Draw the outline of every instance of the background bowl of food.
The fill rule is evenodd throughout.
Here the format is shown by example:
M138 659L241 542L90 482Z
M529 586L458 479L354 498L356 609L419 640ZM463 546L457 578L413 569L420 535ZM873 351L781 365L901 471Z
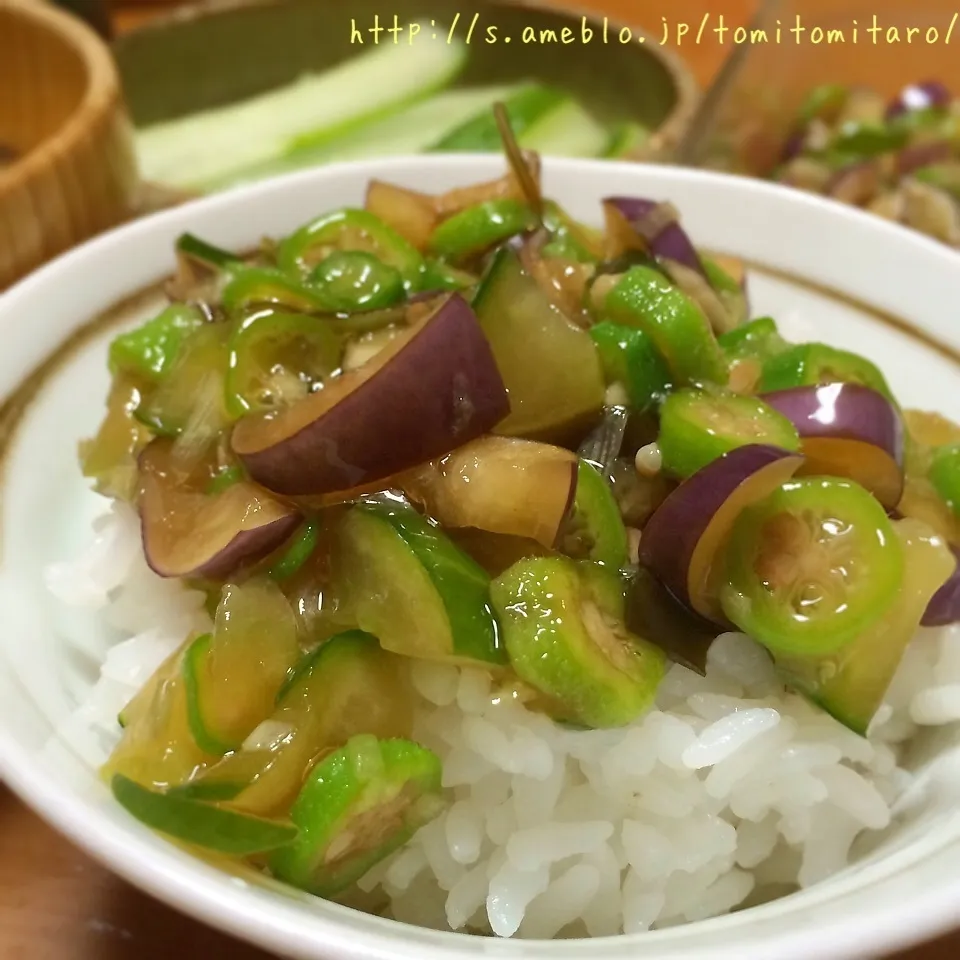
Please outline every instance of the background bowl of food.
M936 3L914 7L888 2L872 5L777 1L763 5L763 17L756 27L767 39L744 45L731 59L731 82L716 99L714 116L688 159L705 167L769 178L861 208L924 233L953 247L960 246L960 164L954 52L957 21L953 10Z
M116 40L114 49L137 132L137 149L144 178L177 191L206 192L265 176L325 163L440 150L497 150L488 107L496 98L505 100L522 145L546 154L645 158L657 154L682 136L698 98L698 85L677 51L663 46L636 27L573 9L565 11L538 3L480 2L466 11L444 0L400 0L387 10L372 0L343 5L306 0L245 0L231 4L192 3ZM373 34L374 24L390 29L395 19L400 32ZM630 43L619 42L621 27L629 29ZM593 40L584 43L584 18Z
M12 334L0 366L5 403L0 576L4 621L0 691L0 767L6 783L55 827L126 878L170 904L283 956L310 958L562 957L585 949L599 958L861 958L906 945L950 926L960 885L957 744L960 673L957 572L958 334L941 309L960 292L952 251L857 211L755 180L655 166L511 155L509 167L499 156L413 157L325 167L218 195L149 217L79 248L25 280L0 300L0 321Z

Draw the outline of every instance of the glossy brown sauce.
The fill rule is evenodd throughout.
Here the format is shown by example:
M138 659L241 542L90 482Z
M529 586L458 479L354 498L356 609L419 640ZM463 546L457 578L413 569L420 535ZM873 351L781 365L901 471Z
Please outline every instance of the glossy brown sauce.
M44 361L24 378L20 384L0 405L0 503L3 496L3 466L17 428L31 402L47 382L89 341L104 331L120 325L145 309L148 304L162 296L169 278L165 278L123 299L75 331ZM754 261L743 260L747 272L754 271L798 286L848 305L928 347L960 367L960 351L939 341L932 335L913 326L909 321L876 308L830 287Z

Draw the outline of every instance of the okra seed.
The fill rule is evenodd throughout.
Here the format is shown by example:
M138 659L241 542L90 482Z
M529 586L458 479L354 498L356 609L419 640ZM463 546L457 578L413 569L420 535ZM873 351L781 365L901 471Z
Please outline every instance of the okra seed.
M614 382L609 385L606 391L605 398L605 406L629 406L629 398L623 384L619 382Z
M662 464L661 452L657 443L654 442L641 447L638 451L635 458L635 465L637 473L641 476L646 477L651 477L655 476L660 472Z

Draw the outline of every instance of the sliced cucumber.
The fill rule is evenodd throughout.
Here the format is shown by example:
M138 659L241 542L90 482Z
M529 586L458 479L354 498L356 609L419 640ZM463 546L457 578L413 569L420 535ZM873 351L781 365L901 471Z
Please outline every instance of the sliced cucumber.
M340 532L337 568L343 606L361 629L378 637L383 648L405 656L428 659L501 664L507 662L489 602L489 575L443 533L410 507L385 503L367 503L356 506L344 517Z
M606 158L615 159L630 155L640 148L650 137L650 131L642 125L632 121L626 121L616 126L609 140L605 154Z
M293 824L250 816L177 796L168 795L150 790L123 776L118 775L113 778L111 785L114 797L127 811L147 826L176 838L226 855L240 857L271 851L290 843L297 838L298 830Z
M344 891L377 864L409 840L419 828L435 818L444 809L441 762L434 753L407 740L379 741L373 736L357 736L341 750L324 759L315 768L291 810L291 817L300 831L295 843L277 851L270 861L271 871L281 880L321 897L332 897Z
M500 150L502 145L499 129L491 106L498 98L494 97L485 101L476 115L441 137L430 149L434 151L462 151L485 152ZM499 98L504 105L515 136L521 139L527 131L550 111L567 100L567 95L559 89L539 84L531 84L513 92L510 96Z
M253 579L240 586L232 584L225 587L217 610L214 632L194 641L184 657L183 670L189 722L198 746L208 754L220 756L239 747L250 733L271 713L276 695L289 671L298 659L297 626L291 607L281 591L270 579Z
M287 811L316 759L328 750L338 748L355 735L366 733L379 737L408 736L412 721L412 693L400 660L382 649L373 636L352 630L334 637L303 658L291 672L277 696L277 702L268 722L273 733L270 744L237 750L178 789L178 795L207 799L229 799L234 808L261 816Z
M628 564L628 538L616 499L610 486L594 465L581 459L579 466L574 506L565 527L561 541L561 548L564 553L580 559L588 559L616 570Z
M320 537L320 520L311 520L306 522L299 532L292 538L284 551L269 568L269 576L276 582L286 581L297 573L311 557L318 544Z
M227 107L199 112L142 130L136 141L141 171L144 179L190 189L209 189L233 174L302 146L322 144L375 117L382 116L448 85L467 64L468 47L460 40L450 43L380 44L319 75L307 76L289 85Z
M445 91L381 117L376 117L328 141L317 144L290 147L286 152L240 170L231 171L217 186L230 186L304 169L325 163L348 162L385 156L412 155L424 152L443 134L499 99L509 96L513 86L488 86Z
M597 120L577 101L569 99L565 103L553 109L529 129L527 133L518 138L521 147L546 155L577 157L599 157L605 154L611 138L607 128Z
M197 743L190 720L187 703L188 696L183 676L183 664L192 639L164 662L129 704L125 706L118 719L125 732L101 770L101 774L108 783L117 774L147 787L165 790L183 783L207 765L215 762L217 755L208 753Z
M208 324L198 327L185 338L176 358L161 382L143 398L132 415L159 436L172 437L186 435L193 441L212 441L231 420L226 407L224 383L229 361L228 339L231 327L227 324Z

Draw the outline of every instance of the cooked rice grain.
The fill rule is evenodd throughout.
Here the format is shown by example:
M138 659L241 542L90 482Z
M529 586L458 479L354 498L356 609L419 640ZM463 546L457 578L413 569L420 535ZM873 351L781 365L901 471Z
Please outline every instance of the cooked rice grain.
M889 826L892 807L913 779L899 764L909 740L921 727L960 720L960 628L920 629L867 739L860 738L780 685L765 653L743 634L725 633L711 647L705 678L673 665L660 688L655 709L627 728L574 732L526 710L516 698L493 688L485 672L420 662L413 667L414 684L421 697L413 736L441 756L451 803L447 811L360 883L366 891L383 887L396 919L437 928L530 938L633 933L711 917L821 881L845 867L857 837ZM116 713L189 631L210 629L202 595L153 575L142 558L137 518L130 509L115 504L97 523L89 554L49 570L48 587L67 606L96 610L118 639L105 653L98 681L59 733L92 766L103 762L120 736Z

